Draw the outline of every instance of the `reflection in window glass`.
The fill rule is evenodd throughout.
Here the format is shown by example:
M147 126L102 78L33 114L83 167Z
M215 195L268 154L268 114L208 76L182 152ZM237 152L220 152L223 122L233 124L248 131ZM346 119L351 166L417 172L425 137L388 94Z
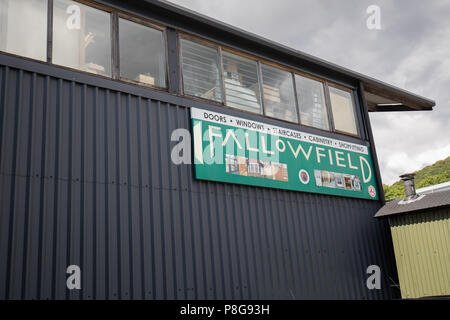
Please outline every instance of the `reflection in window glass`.
M323 85L321 82L308 78L297 75L295 75L295 79L298 103L299 103L300 115L301 124L327 130L329 130L329 126Z
M148 27L123 19L119 19L119 41L120 63L120 75L125 78L147 84L162 87L166 87L166 69L163 34L161 31Z
M224 78L226 98L226 103L228 106L256 113L261 113L262 111L260 100L260 92L259 87L257 62L252 60L241 57L227 52L223 52L223 58Z
M330 97L333 116L335 129L339 131L352 134L357 136L357 130L354 111L353 100L350 92L341 90L333 87L329 87Z
M222 101L222 88L220 78L218 59L218 49L205 46L182 38L181 42L182 64L183 81L184 93L203 98L218 101Z
M0 0L0 50L30 58L44 61L46 60L47 32L47 0Z
M110 14L106 12L69 0L54 0L53 20L53 63L89 72L104 75L111 76L111 57L110 22Z
M266 116L269 116L293 122L297 122L298 118L297 114L292 75L288 72L262 64L263 89L264 103Z

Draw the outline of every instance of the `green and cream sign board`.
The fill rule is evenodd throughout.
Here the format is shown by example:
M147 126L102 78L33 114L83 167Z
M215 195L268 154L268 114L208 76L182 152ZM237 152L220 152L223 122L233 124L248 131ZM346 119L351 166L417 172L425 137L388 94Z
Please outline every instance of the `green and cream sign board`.
M370 147L289 129L241 118L200 109L192 108L191 113L193 136L195 176L199 179L299 191L377 200L378 194L370 152Z

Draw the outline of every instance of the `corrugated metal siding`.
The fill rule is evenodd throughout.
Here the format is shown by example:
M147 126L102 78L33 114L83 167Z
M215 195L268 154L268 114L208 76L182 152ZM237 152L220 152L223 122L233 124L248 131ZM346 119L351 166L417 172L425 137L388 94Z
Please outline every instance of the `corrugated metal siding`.
M387 223L371 218L380 206L379 202L194 180L192 166L172 164L170 134L176 128L190 128L189 108L22 70L0 66L0 209L0 298L63 299L323 299L393 298L398 294L390 278L397 278ZM66 267L71 264L80 265L82 270L82 290L66 290ZM380 265L382 272L382 290L366 289L366 267L373 264Z
M416 298L430 296L450 295L450 209L442 209L431 212L427 212L415 214L401 215L390 218L391 229L400 284L402 298Z

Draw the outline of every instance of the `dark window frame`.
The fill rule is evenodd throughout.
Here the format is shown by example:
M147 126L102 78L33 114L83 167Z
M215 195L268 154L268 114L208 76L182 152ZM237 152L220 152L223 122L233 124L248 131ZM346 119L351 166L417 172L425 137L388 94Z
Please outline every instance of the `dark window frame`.
M45 37L45 52L44 59L38 59L31 57L25 56L15 53L0 50L0 53L20 58L31 61L34 61L40 63L48 63L49 56L49 52L52 50L49 51L49 25L51 28L51 24L50 20L54 20L49 18L49 16L52 12L53 8L53 0L46 0L47 2L47 9L46 11L47 19ZM0 36L0 40L2 40L1 38Z
M115 54L117 49L116 46L115 19L115 13L118 11L113 8L95 2L84 0L69 0L98 10L106 12L110 15L110 24L111 58L111 76L105 75L92 73L79 69L53 63L53 19L54 0L47 0L51 6L51 16L47 16L48 22L48 27L50 24L52 28L47 30L48 40L47 45L51 47L50 53L51 54L47 53L48 63L52 65L74 71L80 72L94 76L109 79L115 79L114 75L116 71L115 59Z
M331 111L331 105L329 99L328 85L328 81L313 75L301 72L295 71L297 72L293 72L295 92L296 96L300 125L310 128L312 128L326 132L334 132L334 123ZM324 97L325 108L327 112L327 119L329 130L325 129L316 127L311 125L303 124L301 121L300 104L298 100L297 89L295 78L296 75L312 80L316 81L322 84L323 93Z
M195 100L204 102L220 106L225 106L223 71L222 64L222 59L218 44L212 42L195 36L192 36L183 32L177 32L177 38L178 42L177 44L179 56L178 55L179 63L179 69L180 83L182 95L186 96ZM219 71L219 82L221 86L221 101L214 100L192 95L185 93L185 88L183 70L183 65L182 46L181 41L184 40L190 41L198 44L204 46L211 48L217 51L217 64Z
M179 89L179 94L192 99L254 115L261 116L279 121L295 124L299 126L329 133L334 133L356 138L363 139L362 134L366 129L360 120L361 114L357 111L361 108L357 100L360 94L350 86L297 69L291 66L286 66L268 59L226 45L212 40L208 40L200 36L176 29L174 29L176 42L176 49ZM47 59L43 61L4 52L6 54L41 63L47 64L96 77L108 79L166 92L173 92L169 74L172 70L169 61L169 48L167 32L168 26L137 15L126 12L120 9L89 0L72 0L72 1L110 13L111 49L111 76L90 73L82 70L59 65L53 63L53 14L54 0L47 0ZM119 17L163 32L166 87L160 87L128 79L120 76L119 29ZM216 101L184 93L184 85L182 69L182 62L181 39L185 39L216 49L218 53L219 78L222 88L222 101ZM231 53L256 62L257 66L258 80L261 99L262 112L258 113L227 106L223 71L223 51ZM263 95L262 63L270 66L291 73L294 93L294 101L297 114L297 121L291 121L274 117L267 115ZM301 123L301 115L296 86L295 74L321 82L323 86L329 126L329 130L307 125ZM330 96L329 87L332 87L349 92L352 100L354 118L357 134L337 130L335 128Z
M53 5L54 0L48 0L47 3L47 54L47 63L51 63L52 62L53 52L53 9L54 3Z
M360 126L355 97L355 90L348 88L348 87L333 83L327 82L327 88L330 108L332 113L333 121L333 132L354 137L361 138L361 130ZM352 108L354 119L354 123L356 130L356 134L339 130L335 128L334 119L334 115L332 111L331 96L329 90L330 87L333 88L349 93L351 100L352 104Z
M24 59L53 66L71 71L79 72L85 74L96 77L124 82L144 87L158 90L168 92L171 87L171 83L169 75L170 70L168 49L167 26L161 24L153 21L124 11L120 9L115 8L92 1L88 0L71 0L71 1L103 11L110 15L111 49L111 75L94 74L83 70L53 63L53 26L54 0L47 0L46 49L46 60L41 60L35 59L11 53L4 51L0 51L2 53ZM120 70L119 41L118 26L119 18L121 18L156 29L163 32L163 41L165 64L166 87L155 86L135 81L120 77Z
M296 105L294 106L295 112L296 110L297 117L296 121L292 121L272 116L266 114L266 108L264 108L264 116L268 118L274 119L285 122L292 123L299 125L301 125L300 121L299 108L296 97L295 80L293 74L293 72L284 68L281 68L272 64L267 63L263 60L259 61L259 62L261 66L260 68L261 72L261 87L264 85L262 71L263 73L262 66L263 64L269 67L284 71L289 73L292 81L293 90L292 92L294 95L294 102ZM264 105L264 92L262 91L261 95L263 96L262 100ZM265 89L261 88L261 90Z
M260 61L256 58L252 56L247 55L238 51L226 47L220 46L221 50L221 54L224 52L235 55L248 60L254 61L256 64L256 68L258 84L259 95L261 106L261 112L257 113L227 105L226 100L225 77L223 77L223 84L225 96L224 97L224 106L231 109L258 115L262 116L266 116L265 111L263 95L262 80L262 72L261 65ZM222 73L224 72L223 63L223 59L221 62Z
M200 37L200 36L177 30L177 45L179 49L179 70L181 85L181 94L190 98L200 101L249 114L262 116L268 118L284 122L298 125L302 127L318 130L323 132L332 133L348 136L355 138L362 139L358 108L355 97L355 89L349 86L296 69L292 67L286 66L252 54L244 52L220 43ZM257 62L258 68L258 79L261 98L262 113L257 113L229 106L225 103L227 98L223 97L222 102L194 96L184 93L184 88L182 71L181 54L181 39L186 39L210 47L215 48L221 53L223 51L237 55ZM295 100L294 100L297 113L297 121L291 121L270 116L266 114L266 108L264 103L263 94L262 64L291 73L293 83ZM300 105L298 101L296 86L295 75L297 75L320 82L323 86L324 94L329 130L307 125L301 123ZM353 110L355 123L357 134L336 130L333 115L329 87L337 88L349 92L352 98ZM224 83L222 55L219 54L222 89L222 96L226 96Z
M115 55L114 56L117 60L115 63L116 73L117 71L116 78L112 78L114 79L133 84L151 88L155 88L160 89L166 91L170 88L169 67L169 63L167 33L167 27L155 23L148 20L144 19L118 11L115 12L117 17L114 18L115 30L114 35L117 39L114 40L117 46ZM148 84L137 81L120 76L120 42L119 44L120 36L119 19L123 19L150 28L160 31L162 34L165 66L165 81L166 85L164 87L155 85Z

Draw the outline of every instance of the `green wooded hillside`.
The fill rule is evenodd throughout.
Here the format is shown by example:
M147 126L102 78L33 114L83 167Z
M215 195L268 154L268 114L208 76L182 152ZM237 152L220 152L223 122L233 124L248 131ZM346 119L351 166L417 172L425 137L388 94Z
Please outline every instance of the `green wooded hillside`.
M413 172L416 174L415 179L415 183L416 189L433 185L445 182L450 181L450 157L447 157L446 159L438 161L432 165L425 167L419 171ZM403 182L400 180L391 185L382 185L385 192L386 200L397 198L402 198L406 195L404 193Z

